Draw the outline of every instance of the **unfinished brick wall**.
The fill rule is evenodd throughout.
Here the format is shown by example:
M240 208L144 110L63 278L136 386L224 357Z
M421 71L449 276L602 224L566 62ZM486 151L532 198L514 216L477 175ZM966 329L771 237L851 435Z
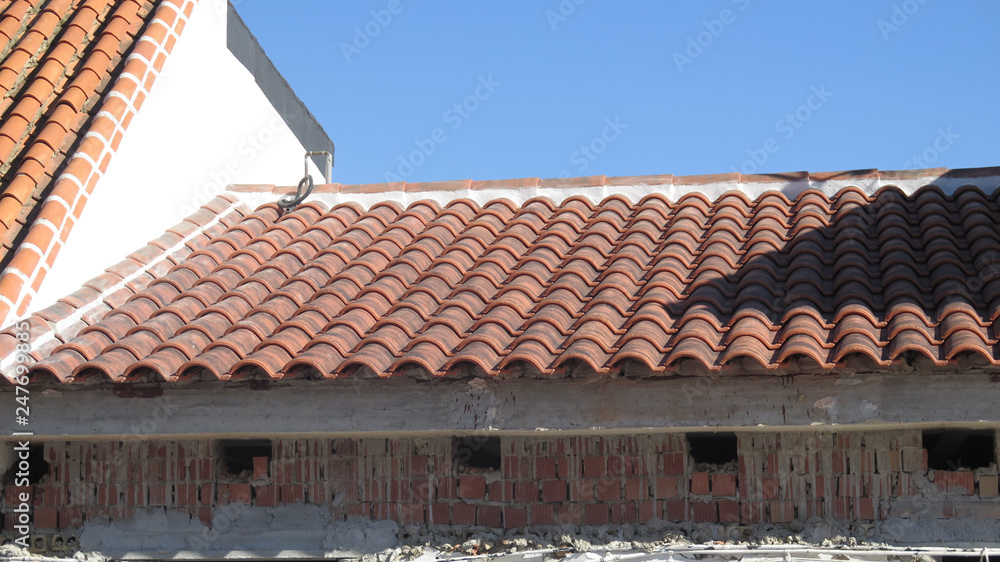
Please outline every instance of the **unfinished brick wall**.
M867 433L855 432L836 433L793 432L778 434L746 434L740 440L739 477L743 522L782 522L819 517L838 520L871 521L885 519L889 516L939 518L963 517L994 518L1000 515L1000 503L997 499L997 464L975 470L928 470L927 452L922 446L921 431L902 430Z
M30 488L36 530L78 528L86 523L128 519L141 507L181 511L210 525L219 505L245 504L263 507L300 503L328 506L335 520L358 516L408 523L476 525L511 528L569 523L584 525L645 522L656 519L705 523L781 523L813 517L869 522L893 515L903 517L995 517L1000 513L996 465L976 470L928 471L920 431L905 430L873 433L746 433L738 435L738 461L725 464L694 463L684 434L550 438L500 437L502 459L498 469L470 468L455 460L452 437L383 439L274 439L271 458L256 457L252 469L241 475L227 475L221 466L219 444L213 441L48 442L43 450L51 472ZM3 501L4 529L13 529L10 511L22 489L7 484ZM899 499L922 497L920 511Z

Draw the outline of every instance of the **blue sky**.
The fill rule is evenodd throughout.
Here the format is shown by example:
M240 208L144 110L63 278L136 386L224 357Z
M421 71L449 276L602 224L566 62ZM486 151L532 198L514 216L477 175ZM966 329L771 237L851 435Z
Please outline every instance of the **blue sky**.
M1000 165L998 90L1000 86L1000 3L987 1L899 0L852 0L805 2L747 0L676 2L585 0L506 0L502 2L391 0L354 1L304 0L235 0L236 8L277 67L337 144L334 181L345 183L566 176L777 172L938 167L958 168Z

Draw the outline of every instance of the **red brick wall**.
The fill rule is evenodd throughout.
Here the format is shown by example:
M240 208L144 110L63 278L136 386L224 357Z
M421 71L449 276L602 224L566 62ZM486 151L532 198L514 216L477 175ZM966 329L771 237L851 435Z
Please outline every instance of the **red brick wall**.
M403 439L275 439L271 461L256 463L254 474L242 479L223 476L217 464L216 443L209 441L49 442L44 448L52 472L31 489L35 529L76 528L84 523L128 519L136 508L158 507L182 512L210 524L216 505L246 503L261 506L303 503L329 506L335 519L359 516L410 523L479 525L510 528L567 523L593 525L642 522L652 520L737 523L785 522L815 517L868 522L893 514L893 500L921 494L927 501L920 517L996 516L998 509L996 469L928 473L919 430L871 433L749 433L739 435L739 466L694 466L683 434L560 438L502 438L502 467L493 471L462 471L453 464L451 438ZM3 500L4 513L22 489L7 485ZM14 518L7 516L3 526L11 531Z

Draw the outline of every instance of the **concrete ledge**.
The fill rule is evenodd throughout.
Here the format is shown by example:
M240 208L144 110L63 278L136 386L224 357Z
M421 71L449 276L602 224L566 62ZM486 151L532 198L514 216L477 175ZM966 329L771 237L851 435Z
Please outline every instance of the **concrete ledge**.
M737 430L854 429L894 426L935 426L1000 427L1000 381L984 372L961 374L905 374L700 377L661 379L529 379L495 380L480 378L422 381L406 378L394 380L341 380L246 386L213 383L130 386L125 394L116 386L91 387L67 386L31 389L33 438L85 437L89 440L133 436L179 437L263 435L276 436L336 435L351 436L455 434L490 431L514 435L533 435L547 430L571 433L643 433L704 428ZM12 416L0 422L0 429L6 437L26 428L14 427Z

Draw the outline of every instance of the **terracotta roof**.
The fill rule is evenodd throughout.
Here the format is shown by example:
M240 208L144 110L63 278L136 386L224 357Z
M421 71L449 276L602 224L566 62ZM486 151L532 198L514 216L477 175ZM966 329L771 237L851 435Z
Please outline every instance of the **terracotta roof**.
M311 201L282 216L275 204L265 204L139 290L120 291L103 301L111 310L64 343L35 353L34 380L104 382L286 379L409 374L443 376L461 373L561 375L580 373L657 375L725 370L735 374L835 369L848 363L869 368L958 367L1000 365L994 321L1000 316L1000 192L968 186L947 193L932 185L908 195L890 186L870 195L857 188L842 189L832 197L810 189L791 199L776 191L754 198L732 191L714 201L694 192L674 201L656 193L634 203L617 195L595 204L579 195L557 202L539 197L518 205L502 199L479 205L467 199L410 204L378 203L365 210L352 203L327 208ZM13 347L13 334L0 335L0 350Z
M0 320L23 314L85 206L97 182L106 169L135 113L139 110L194 7L194 0L161 0L153 3L141 0L11 0L0 2L0 140L0 306Z

